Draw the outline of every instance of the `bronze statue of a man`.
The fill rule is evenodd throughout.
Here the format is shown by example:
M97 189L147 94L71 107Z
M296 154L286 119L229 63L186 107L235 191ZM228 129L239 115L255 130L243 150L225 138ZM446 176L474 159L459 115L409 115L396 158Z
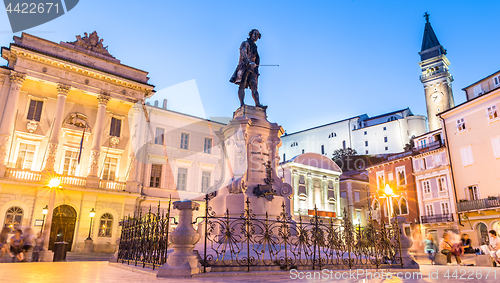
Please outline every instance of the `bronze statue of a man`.
M234 73L230 79L231 82L239 85L238 94L241 106L244 106L245 88L251 88L253 98L257 107L264 107L260 103L257 89L259 72L258 71L260 60L257 50L256 41L261 38L261 33L256 29L254 29L249 32L249 38L241 44L240 49L239 63Z

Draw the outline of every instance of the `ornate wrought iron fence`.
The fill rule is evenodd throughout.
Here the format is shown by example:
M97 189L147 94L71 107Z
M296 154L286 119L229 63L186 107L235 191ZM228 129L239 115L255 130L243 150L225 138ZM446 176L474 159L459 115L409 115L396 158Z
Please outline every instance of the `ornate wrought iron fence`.
M169 200L167 211L161 211L159 202L156 213L152 212L150 206L149 211L146 215L142 215L142 211L132 217L125 219L120 223L122 227L117 260L118 262L137 265L141 263L143 268L147 266L154 269L159 266L165 263L167 259L167 251L169 244L168 237L170 229L170 215L171 201Z
M343 218L340 225L335 224L333 219L323 219L319 217L316 208L314 216L308 221L303 220L301 216L295 222L287 212L284 203L280 215L272 219L266 214L264 219L257 218L250 208L250 201L246 199L246 207L240 217L231 217L227 209L224 216L216 216L209 204L210 195L205 198L206 204L205 221L204 253L202 257L202 263L205 273L210 266L214 270L252 270L267 269L271 266L278 266L283 270L294 268L312 269L333 268L339 269L370 266L375 268L396 266L403 267L400 240L400 230L397 222L388 227L383 223L379 229L370 224L368 227L353 226L345 210Z
M204 236L201 240L203 244L203 254L199 257L205 273L209 267L212 271L223 270L244 270L249 271L276 268L287 270L294 268L299 269L335 269L404 267L402 263L400 237L401 232L397 221L389 226L382 223L381 227L374 227L370 218L368 227L354 226L345 210L341 222L337 224L333 218L322 218L318 216L317 207L311 219L303 219L301 215L295 221L286 211L286 207L283 202L281 213L273 218L266 213L265 217L259 218L252 212L248 198L244 212L238 217L231 217L228 209L223 216L216 216L208 201L215 195L205 195L205 215L197 218L203 220ZM123 221L118 256L118 262L137 265L157 267L165 263L167 259L168 238L170 227L170 210L171 204L169 201L168 209L161 213L159 204L156 214L151 213L151 206L148 214L144 216L140 213Z

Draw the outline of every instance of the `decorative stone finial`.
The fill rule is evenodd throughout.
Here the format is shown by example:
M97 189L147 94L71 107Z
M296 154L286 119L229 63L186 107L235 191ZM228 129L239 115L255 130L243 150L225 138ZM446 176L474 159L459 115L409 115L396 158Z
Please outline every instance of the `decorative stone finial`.
M427 23L429 23L429 19L430 13L429 15L426 11L425 14L423 16L426 20Z
M108 46L104 47L103 44L103 39L99 39L99 35L98 37L96 30L89 35L85 32L83 38L80 34L76 36L76 41L72 42L66 42L68 43L75 46L75 47L87 50L101 54L110 57L114 58L108 51Z

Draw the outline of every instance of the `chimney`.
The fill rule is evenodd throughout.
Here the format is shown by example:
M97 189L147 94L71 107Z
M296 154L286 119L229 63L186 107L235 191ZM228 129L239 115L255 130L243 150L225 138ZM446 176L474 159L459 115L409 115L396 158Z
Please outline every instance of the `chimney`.
M159 100L155 100L154 102L154 106L157 107L158 107L159 102L157 101Z
M164 99L163 102L163 107L162 108L166 110L167 108L167 99Z

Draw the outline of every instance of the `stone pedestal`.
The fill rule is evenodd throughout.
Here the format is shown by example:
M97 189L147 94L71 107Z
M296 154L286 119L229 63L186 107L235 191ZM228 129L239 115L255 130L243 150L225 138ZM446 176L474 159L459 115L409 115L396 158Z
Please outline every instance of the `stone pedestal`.
M90 253L94 251L94 247L93 240L91 239L87 239L86 238L84 247L83 252L86 253Z
M245 202L248 198L250 202L250 207L257 218L264 218L266 211L273 220L282 212L282 203L286 205L287 213L290 213L290 197L292 193L292 187L277 176L276 169L280 161L278 149L281 145L280 137L284 132L279 124L268 122L266 108L244 105L236 110L229 124L216 133L220 140L224 141L224 149L227 160L222 161L225 167L223 171L224 179L223 187L217 192L217 196L209 202L217 216L223 216L228 209L231 217L237 217L244 212L246 206Z
M86 179L86 187L93 188L99 188L100 182L100 178L95 176L87 176Z
M403 268L408 269L419 269L419 265L416 261L413 255L410 254L410 249L413 245L413 241L405 235L404 230L404 224L407 223L406 218L401 216L396 216L397 218L399 228L400 232L401 255L403 263ZM391 218L391 224L394 226L396 218ZM396 256L399 256L399 251L396 251ZM396 241L396 238L394 238L390 241Z
M42 252L42 256L40 257L40 261L45 262L53 262L54 252L49 250L46 250Z
M193 211L199 209L199 204L198 204L188 200L186 201L178 201L173 203L173 208L179 210L179 224L170 235L170 241L174 250L171 254L168 255L167 262L158 269L157 277L191 277L192 274L196 274L201 272L201 266L196 252L193 251L196 243L200 240L200 236L193 227L192 223L193 219Z

